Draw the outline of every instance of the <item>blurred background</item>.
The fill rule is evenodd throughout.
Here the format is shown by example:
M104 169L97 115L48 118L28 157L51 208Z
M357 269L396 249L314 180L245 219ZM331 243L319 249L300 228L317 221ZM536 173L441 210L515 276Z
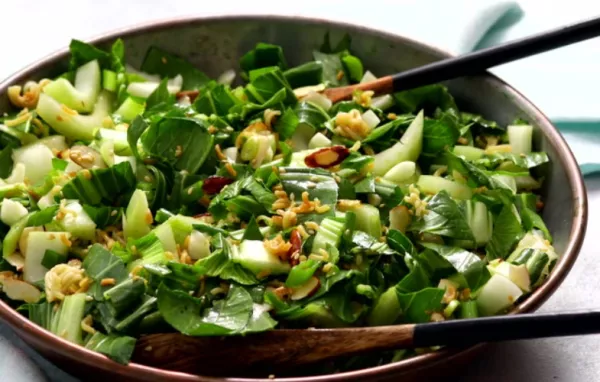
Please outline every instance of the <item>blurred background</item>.
M519 38L587 18L600 16L600 3L587 0L556 1L552 4L538 0L503 1L497 0L371 0L367 2L330 0L326 1L304 0L294 3L256 0L243 2L162 0L130 1L105 0L49 1L31 0L27 2L0 1L0 34L1 38L0 75L2 79L56 50L67 46L71 38L86 39L110 31L143 22L173 17L193 15L244 14L275 14L317 17L359 24L406 36L457 54ZM541 310L546 311L600 308L600 278L595 277L600 270L598 246L592 243L594 234L600 227L600 198L600 112L598 92L600 88L600 37L592 40L502 66L491 71L520 91L553 120L568 140L586 176L591 212L587 236L580 258L561 288ZM532 341L491 346L461 380L470 381L594 381L600 374L600 336ZM0 322L0 381L74 381L26 348Z

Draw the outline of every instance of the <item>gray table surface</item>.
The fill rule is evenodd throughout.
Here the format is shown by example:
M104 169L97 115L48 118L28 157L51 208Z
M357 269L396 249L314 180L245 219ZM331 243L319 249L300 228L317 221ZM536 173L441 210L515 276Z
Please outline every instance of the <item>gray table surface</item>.
M188 6L184 1L130 1L131 9L126 9L125 2L110 0L101 3L86 0L45 2L32 0L30 5L38 11L24 16L21 2L0 2L0 9L4 19L0 26L0 35L9 37L19 33L20 39L5 37L3 43L7 46L0 61L0 77L4 78L13 71L31 62L40 56L62 46L72 37L84 38L90 35L151 18L164 17L173 13L183 14ZM587 336L556 339L522 341L491 345L472 364L460 380L469 382L492 381L591 381L600 380L600 342L598 336ZM600 210L600 177L593 177L586 180L591 211L588 228L588 234L579 258L572 270L559 289L539 311L545 312L600 308L600 276L600 247L594 241L596 232L600 232L600 215L592 212ZM51 364L25 345L4 324L0 323L0 381L28 382L32 381L73 382L77 381ZM204 2L196 2L196 12L204 12ZM60 14L64 17L64 21L50 20ZM93 12L95 3L103 13ZM527 0L520 3L536 3L538 0ZM311 0L306 0L303 4L308 7ZM119 9L115 13L106 9ZM25 24L38 27L25 28ZM152 7L146 5L150 2L154 3ZM232 1L232 11L236 11ZM279 2L280 10L284 6ZM27 30L32 34L23 34Z

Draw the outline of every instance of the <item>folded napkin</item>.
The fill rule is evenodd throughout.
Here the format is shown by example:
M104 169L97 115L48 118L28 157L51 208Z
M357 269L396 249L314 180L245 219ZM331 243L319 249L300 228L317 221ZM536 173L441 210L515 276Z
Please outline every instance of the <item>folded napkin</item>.
M347 1L306 0L294 3L276 1L228 2L212 2L208 10L205 2L187 1L134 0L130 1L108 0L101 2L90 0L35 2L36 12L27 14L27 25L35 25L36 34L19 33L19 39L3 39L3 51L11 54L3 56L0 66L0 78L4 78L41 57L66 45L71 38L85 39L110 30L149 20L193 14L211 15L220 14L274 14L308 16L355 23L406 36L458 54L525 34L530 31L518 29L512 35L505 30L522 16L521 8L514 1L486 0L406 0L372 0L360 6L349 6ZM50 381L73 382L77 381L52 365L17 338L9 328L0 323L0 379L15 382L35 382ZM506 67L498 69L499 74L526 94L552 117L584 117L580 108L566 108L577 95L556 86L554 92L547 92L548 88L544 82L563 75L561 70L567 66L556 66L557 74L541 75L531 70L525 75ZM3 6L3 21L0 25L0 36L10 36L24 28L22 20L22 6L17 2L6 2ZM581 163L587 165L587 158L580 158L579 144L590 144L590 139L567 122L561 124ZM579 96L589 103L595 98ZM594 124L590 123L590 133L594 134ZM590 106L588 113L598 112ZM564 100L553 104L554 99ZM24 354L32 358L32 363Z

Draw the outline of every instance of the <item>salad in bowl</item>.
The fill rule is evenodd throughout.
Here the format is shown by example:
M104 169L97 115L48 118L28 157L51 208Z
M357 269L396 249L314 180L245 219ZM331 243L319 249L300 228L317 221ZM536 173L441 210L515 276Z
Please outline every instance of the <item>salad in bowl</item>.
M383 96L357 90L352 99L331 104L321 90L377 79L352 52L348 38L333 46L327 40L308 62L291 68L280 46L260 42L240 59L238 71L227 68L214 80L188 62L157 47L150 48L139 70L126 65L123 42L117 39L108 52L73 39L69 70L58 77L12 85L7 94L15 109L0 119L0 232L2 240L0 283L3 299L36 324L58 336L126 364L131 360L137 338L146 334L177 331L190 336L244 335L282 328L371 326L449 320L503 314L544 282L558 258L540 212L545 204L537 193L543 181L538 170L550 161L546 153L532 150L532 126L521 119L506 126L460 109L444 85L433 85ZM363 361L373 365L392 362L435 349L411 349L340 360L336 370L356 368Z

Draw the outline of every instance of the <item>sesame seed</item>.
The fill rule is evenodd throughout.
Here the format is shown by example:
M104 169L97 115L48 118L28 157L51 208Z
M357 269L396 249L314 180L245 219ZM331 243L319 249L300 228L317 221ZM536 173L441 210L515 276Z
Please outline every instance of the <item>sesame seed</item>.
M145 347L144 350L147 351L152 351L153 347L152 349L152 346L149 345Z

